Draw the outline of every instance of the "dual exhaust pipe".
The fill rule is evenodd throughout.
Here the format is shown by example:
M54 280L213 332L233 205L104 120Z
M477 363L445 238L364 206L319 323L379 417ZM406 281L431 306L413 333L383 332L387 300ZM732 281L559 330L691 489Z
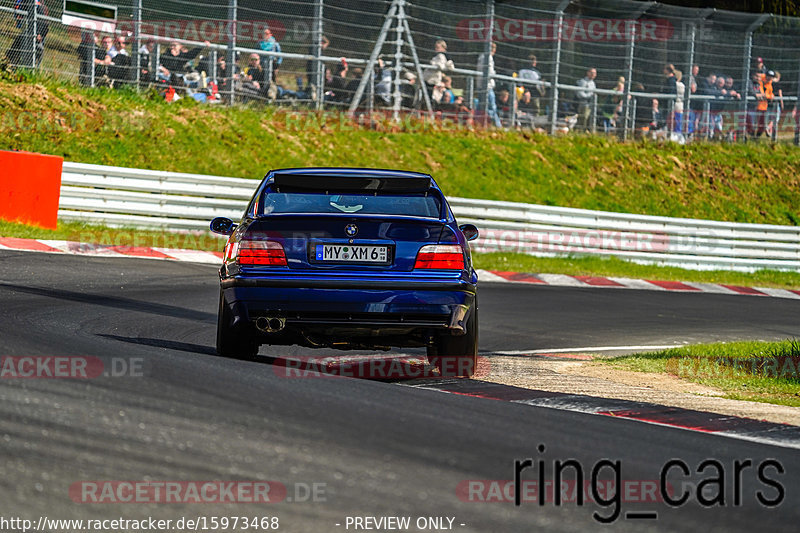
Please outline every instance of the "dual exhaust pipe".
M265 333L275 333L284 329L286 320L285 318L277 317L270 317L263 316L256 318L255 325L258 330Z

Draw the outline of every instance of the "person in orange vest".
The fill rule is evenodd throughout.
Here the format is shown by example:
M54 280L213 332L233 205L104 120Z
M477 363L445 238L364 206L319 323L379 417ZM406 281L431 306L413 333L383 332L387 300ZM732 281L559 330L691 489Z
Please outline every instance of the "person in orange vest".
M763 74L756 72L753 76L753 83L752 87L754 95L756 99L756 106L755 113L751 121L748 130L749 135L759 138L766 130L766 117L767 111L774 97L772 82L774 76L774 72L770 70Z

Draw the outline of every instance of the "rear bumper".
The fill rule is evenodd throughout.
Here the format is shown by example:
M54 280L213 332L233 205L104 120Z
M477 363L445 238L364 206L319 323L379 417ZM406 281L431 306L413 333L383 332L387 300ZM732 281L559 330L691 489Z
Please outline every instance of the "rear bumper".
M447 330L456 335L465 333L465 324L475 304L475 284L458 279L371 279L367 281L358 279L313 279L309 277L241 277L224 278L221 283L225 300L231 308L235 323L248 323L260 316L272 316L286 318L286 328L334 326L340 328L390 330L436 329Z

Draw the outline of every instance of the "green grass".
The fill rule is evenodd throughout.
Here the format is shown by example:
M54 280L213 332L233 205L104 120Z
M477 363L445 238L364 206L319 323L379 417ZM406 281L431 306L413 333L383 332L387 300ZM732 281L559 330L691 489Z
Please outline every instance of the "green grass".
M660 266L636 264L612 257L594 257L590 256L558 258L536 257L522 254L501 253L474 254L476 266L481 269L518 272L563 274L577 276L605 276L670 281L684 281L733 285L796 289L800 289L800 273L771 270L762 270L751 273L724 271L702 271Z
M776 342L748 341L690 346L656 352L637 354L602 360L606 364L627 370L646 373L668 373L683 379L716 388L724 392L726 398L754 401L800 407L800 340L788 340Z
M782 288L800 288L800 273L771 271L760 271L752 274L723 271L696 271L677 268L641 265L612 258L582 257L554 258L543 258L511 253L474 253L473 258L476 268L501 271L607 276L663 280L688 281ZM221 251L224 240L208 232L174 232L152 231L129 228L115 228L71 222L59 222L57 230L49 230L23 224L0 221L0 236L33 239L64 240L107 245L176 248Z
M28 239L61 240L92 244L96 244L112 246L169 248L214 251L222 251L225 240L209 232L194 231L190 232L171 232L146 230L131 228L110 228L102 226L75 222L67 222L59 221L56 230L51 230L23 224L4 221L0 220L0 236Z
M797 225L800 220L800 150L786 144L695 144L686 146L640 142L621 143L601 136L574 135L557 137L515 132L453 129L414 120L396 124L380 119L370 128L357 126L333 113L296 115L284 108L256 106L229 107L200 105L186 98L174 104L163 103L155 94L121 90L79 88L58 80L20 74L5 74L0 81L0 149L34 151L62 156L69 161L252 178L260 178L271 168L319 165L399 168L431 172L447 195L645 214L732 221Z

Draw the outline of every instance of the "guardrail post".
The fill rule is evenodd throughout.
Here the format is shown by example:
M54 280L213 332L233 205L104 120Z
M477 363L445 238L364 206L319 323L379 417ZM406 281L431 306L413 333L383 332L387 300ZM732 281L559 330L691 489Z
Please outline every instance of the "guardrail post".
M554 64L554 72L553 81L551 86L552 90L552 105L551 114L550 135L554 135L556 130L559 100L559 84L561 55L563 35L563 30L564 12L572 0L566 0L559 5L557 12L557 37Z
M626 21L626 31L631 31L628 42L627 65L627 75L623 105L624 125L622 131L623 141L627 139L628 126L631 120L630 113L630 97L633 71L635 43L637 32L637 23L641 16L657 3L655 2L649 2L639 9L630 19ZM631 126L635 130L635 116Z
M689 53L688 69L686 71L688 74L686 88L687 88L684 109L684 116L681 131L688 139L689 130L689 121L693 119L693 114L691 106L692 95L691 84L692 79L694 79L693 70L695 55L696 25L692 24L691 29L691 33Z
M142 0L133 0L133 7L134 29L134 41L132 44L132 63L136 70L135 77L135 81L137 92L140 88L141 76L141 56L139 52L142 45L141 35L142 23Z
M747 127L749 119L748 112L748 100L750 95L751 77L750 66L751 62L753 34L771 15L767 14L761 14L748 28L746 32L745 43L745 52L743 60L743 70L745 74L744 81L744 92L742 100L742 109L745 117L742 135L743 142L747 142Z
M400 121L400 114L402 99L400 88L402 82L401 78L402 70L402 60L403 56L402 51L403 39L402 35L404 29L401 18L397 16L396 35L396 45L394 71L394 88L393 119L396 123ZM353 106L354 110L357 103L354 98ZM424 83L424 80L417 80L417 83Z
M228 24L227 22L228 34L227 65L229 77L229 104L235 104L235 82L234 78L236 63L236 45L237 29L238 5L237 0L228 0Z
M322 52L323 18L323 14L324 0L316 0L314 7L314 21L313 42L314 54L315 58L312 64L312 70L313 74L311 82L314 86L316 93L316 101L315 108L318 112L323 107L324 89L324 64L321 60Z
M37 49L38 21L38 6L36 0L31 3L31 8L29 13L31 13L32 29L32 45L31 64L33 69L37 69L37 59L36 55Z
M493 36L495 9L494 0L487 0L487 9L485 33L484 59L481 88L483 98L482 102L482 106L484 113L484 126L487 126L489 122L489 104L490 70L490 64L493 60L491 52Z
M368 107L368 116L370 123L371 128L374 109L375 83L374 77L375 73L374 68L369 71L364 73L365 76L369 76L368 95L368 99L367 103Z
M217 73L218 51L216 48L213 48L211 52L211 72L207 74L209 75L211 80L213 80L216 84L217 80Z
M689 132L689 120L694 114L691 108L691 102L692 96L690 79L694 78L692 73L695 60L695 54L697 27L698 22L703 22L716 11L712 8L708 8L700 13L698 20L692 22L691 27L691 36L689 46L689 60L687 72L688 76L686 79L688 83L684 108L684 114L682 128L684 135L688 136ZM692 132L694 133L694 120L692 120Z
M513 129L516 127L518 106L517 105L517 86L516 82L512 82L512 91L510 96L511 106L511 115L510 120L509 129Z
M627 62L627 77L625 85L625 89L623 99L623 120L622 137L623 141L627 140L628 134L628 128L630 124L631 91L633 70L633 64L636 30L635 25L630 25L630 36L628 45ZM635 118L632 127L635 128Z

